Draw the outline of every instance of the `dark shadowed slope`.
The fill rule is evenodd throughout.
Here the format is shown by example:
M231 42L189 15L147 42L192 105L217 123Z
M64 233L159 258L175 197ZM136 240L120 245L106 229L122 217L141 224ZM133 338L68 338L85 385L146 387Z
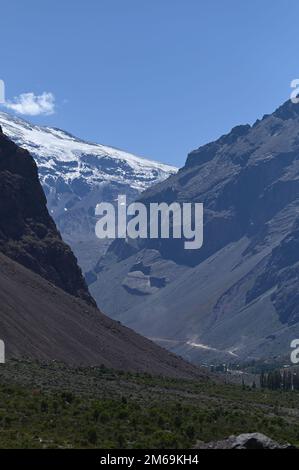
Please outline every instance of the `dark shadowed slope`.
M125 327L103 315L97 309L78 299L66 293L34 273L3 255L0 255L0 338L5 341L7 357L25 357L46 360L56 360L78 365L101 365L122 370L130 370L175 377L203 377L204 373L179 358Z
M3 134L0 126L0 251L20 263L44 277L71 294L83 299L89 303L95 304L89 293L76 259L71 250L63 241L54 223L47 210L46 199L39 181L36 164L28 152L16 145Z

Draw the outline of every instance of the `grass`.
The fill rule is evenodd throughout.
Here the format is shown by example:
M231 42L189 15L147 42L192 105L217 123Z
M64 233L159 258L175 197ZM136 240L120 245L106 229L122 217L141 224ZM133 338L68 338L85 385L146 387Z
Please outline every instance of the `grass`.
M261 432L278 441L299 445L299 396L297 392L276 392L244 389L240 386L228 385L210 380L200 381L172 380L140 374L123 373L102 368L70 368L58 363L44 364L26 361L11 361L0 367L0 448L190 448L199 440L208 442L244 432Z

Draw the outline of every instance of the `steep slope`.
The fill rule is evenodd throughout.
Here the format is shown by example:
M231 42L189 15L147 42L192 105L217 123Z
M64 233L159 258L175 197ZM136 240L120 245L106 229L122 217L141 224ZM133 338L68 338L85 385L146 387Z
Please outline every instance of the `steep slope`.
M94 304L81 273L75 257L69 247L63 242L59 233L47 210L45 197L38 178L37 168L33 159L27 151L20 148L5 136L0 129L0 251L6 255L34 271L71 294L86 300L89 304Z
M83 141L61 130L47 127L39 127L5 113L0 113L0 123L5 133L16 143L29 151L34 158L38 166L40 180L43 186L47 198L49 210L55 221L65 241L70 244L77 257L83 271L87 271L93 266L95 257L99 257L101 253L105 252L109 242L96 239L94 232L96 220L94 216L96 204L102 201L114 202L119 194L126 194L129 201L138 197L141 191L175 173L177 169L173 167L138 157L114 148Z
M176 175L148 190L141 197L141 202L204 202L204 246L199 250L184 250L183 240L147 240L136 243L119 241L114 242L105 258L100 260L93 271L97 277L90 289L97 299L97 292L109 285L112 296L103 298L100 304L108 313L172 349L194 360L224 358L244 359L290 353L290 340L299 336L299 326L297 309L298 267L297 245L298 241L299 174L299 107L288 101L271 115L267 115L252 126L239 126L219 139L196 150L189 155L185 166ZM151 285L152 277L161 281Z
M97 309L59 289L34 273L1 254L0 255L0 338L5 341L6 353L6 358L20 358L24 357L34 359L63 361L72 365L104 365L110 368L145 372L173 377L204 377L204 373L196 368L118 323L101 314Z
M193 377L203 375L200 371L146 339L105 316L97 309L84 281L72 251L62 240L47 210L45 197L39 181L35 162L26 149L21 149L0 131L0 334L0 338L5 341L6 357L24 357L49 360L60 360L72 364L86 364L103 365L124 370L133 370L180 377Z

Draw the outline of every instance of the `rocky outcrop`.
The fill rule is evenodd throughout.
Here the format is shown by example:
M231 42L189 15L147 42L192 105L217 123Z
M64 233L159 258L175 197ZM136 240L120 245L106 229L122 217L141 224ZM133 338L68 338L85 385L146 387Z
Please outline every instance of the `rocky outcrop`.
M46 199L39 181L36 164L28 152L13 143L0 131L0 251L9 257L28 268L69 293L95 305L86 285L76 259L71 250L63 241L54 223L47 210Z
M198 442L194 448L199 449L273 449L294 449L295 447L288 444L283 445L271 439L265 435L260 433L246 433L238 436L231 436L225 440L206 443Z

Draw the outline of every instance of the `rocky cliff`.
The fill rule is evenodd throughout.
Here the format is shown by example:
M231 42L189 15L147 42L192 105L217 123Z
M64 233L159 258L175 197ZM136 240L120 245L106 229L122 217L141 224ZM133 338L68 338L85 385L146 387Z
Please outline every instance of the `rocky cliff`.
M94 305L94 301L89 293L76 259L71 250L63 241L54 223L47 210L46 199L39 181L36 164L28 152L13 143L0 131L0 251L14 260L40 275L65 291Z

